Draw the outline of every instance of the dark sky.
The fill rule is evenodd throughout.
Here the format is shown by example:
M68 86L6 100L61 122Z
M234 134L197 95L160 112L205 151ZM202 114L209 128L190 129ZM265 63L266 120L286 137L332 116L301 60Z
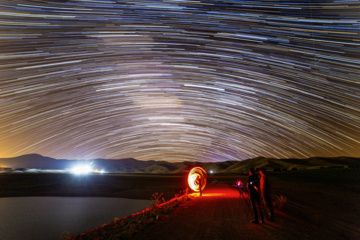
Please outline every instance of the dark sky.
M29 153L36 153L55 158L84 159L89 158L122 158L131 157L143 160L190 161L209 161L240 160L259 156L281 158L305 158L315 156L360 156L360 1L189 1L183 0L161 1L89 1L53 1L7 0L0 3L0 157L11 157Z

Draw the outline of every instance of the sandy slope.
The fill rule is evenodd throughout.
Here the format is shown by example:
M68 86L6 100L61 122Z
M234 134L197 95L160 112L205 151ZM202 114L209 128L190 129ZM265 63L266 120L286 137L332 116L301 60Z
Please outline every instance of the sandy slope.
M207 188L202 197L198 197L198 194L185 204L163 219L159 220L157 224L148 227L135 235L134 239L138 240L149 239L165 240L178 239L192 239L196 240L205 239L273 239L282 239L286 240L295 239L341 239L341 236L337 236L326 230L322 229L280 212L275 212L276 222L268 222L259 225L250 223L252 216L247 206L245 201L239 194L238 190L227 185L212 185ZM249 200L247 195L245 195L246 200Z

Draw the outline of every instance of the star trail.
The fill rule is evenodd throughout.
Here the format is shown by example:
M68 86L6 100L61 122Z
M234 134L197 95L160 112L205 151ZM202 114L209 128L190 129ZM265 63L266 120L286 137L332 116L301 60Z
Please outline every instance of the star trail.
M351 0L333 1L194 1L181 0L161 1L80 0L76 1L10 0L0 2L0 157L13 157L23 154L36 153L55 158L81 159L98 158L134 158L142 160L187 161L210 161L242 160L255 157L293 158L349 156L360 157L360 1Z

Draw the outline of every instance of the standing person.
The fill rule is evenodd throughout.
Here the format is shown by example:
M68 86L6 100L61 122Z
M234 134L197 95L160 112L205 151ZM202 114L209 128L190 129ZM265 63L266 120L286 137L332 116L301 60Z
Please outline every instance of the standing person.
M254 217L254 219L250 222L255 223L257 223L258 225L259 222L257 210L258 209L262 223L264 223L264 219L263 215L262 210L260 199L259 187L260 187L259 183L259 179L255 172L254 168L251 168L249 171L249 177L247 183L247 187L250 195L250 199L252 206Z
M197 176L195 182L195 184L199 186L199 191L201 197L202 195L202 178L199 176Z
M271 221L274 221L274 210L271 197L271 185L266 175L266 171L265 168L261 168L259 171L261 177L260 178L260 190L262 199L264 204L266 216L267 219Z
M202 183L203 179L201 178L199 182L200 194L201 197L202 195Z

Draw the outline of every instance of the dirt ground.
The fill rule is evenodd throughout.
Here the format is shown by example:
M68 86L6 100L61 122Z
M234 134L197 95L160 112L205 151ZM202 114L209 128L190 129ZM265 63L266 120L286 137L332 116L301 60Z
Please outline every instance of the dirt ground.
M155 224L148 227L137 233L134 237L135 240L151 239L164 240L179 240L222 239L272 239L284 240L299 239L351 239L339 235L326 228L322 228L306 221L295 218L285 213L277 211L275 213L275 222L265 221L265 224L254 224L249 222L253 217L248 206L249 198L246 193L241 197L237 188L226 185L210 185L204 192L202 197L197 196L200 194L194 194L191 201L189 201L177 209L171 214L160 220Z

